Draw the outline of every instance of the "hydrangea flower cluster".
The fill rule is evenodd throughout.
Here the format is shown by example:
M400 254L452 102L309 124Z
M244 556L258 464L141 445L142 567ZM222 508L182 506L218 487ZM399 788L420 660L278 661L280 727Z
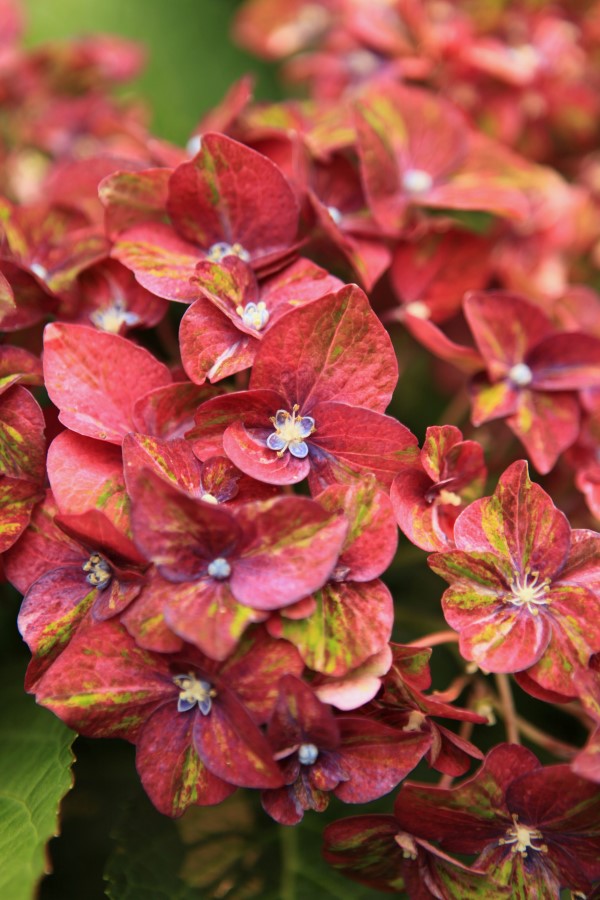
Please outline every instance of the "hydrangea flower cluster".
M288 60L287 75L309 86L309 99L257 105L245 78L199 124L185 150L151 137L137 107L121 108L109 89L138 69L137 49L104 37L60 48L20 50L18 10L4 0L0 87L2 103L0 206L0 549L5 576L24 596L17 625L32 654L25 688L73 729L90 737L121 737L135 744L137 769L148 796L164 815L179 816L191 805L216 805L239 788L259 790L266 813L285 826L326 808L332 795L349 804L371 802L401 785L393 814L343 819L326 829L326 860L363 884L423 898L589 895L600 875L600 536L593 527L600 512L600 218L598 139L598 3L481 6L388 0L249 0L234 24L239 40L266 57ZM395 608L416 605L418 598L393 595L382 578L396 557L400 528L403 545L430 552L429 566L449 584L440 599L448 630L405 645L392 640ZM429 425L422 443L389 409L402 365L390 336L400 324L455 396L447 423ZM509 679L546 704L567 704L588 727L590 740L560 764L544 766L518 740L533 733L513 714ZM443 641L457 641L465 673L445 690L432 691L429 658ZM508 741L485 754L471 737L495 706L506 722ZM439 787L403 782L422 760L443 776ZM457 786L449 786L476 762L482 766ZM535 731L544 751L559 745Z

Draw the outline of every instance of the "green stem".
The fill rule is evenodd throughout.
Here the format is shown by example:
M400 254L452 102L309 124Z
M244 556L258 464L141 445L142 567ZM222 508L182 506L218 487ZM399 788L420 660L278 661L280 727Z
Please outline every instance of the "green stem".
M281 900L296 900L295 881L295 873L297 869L297 832L295 827L279 825L282 860L281 883Z

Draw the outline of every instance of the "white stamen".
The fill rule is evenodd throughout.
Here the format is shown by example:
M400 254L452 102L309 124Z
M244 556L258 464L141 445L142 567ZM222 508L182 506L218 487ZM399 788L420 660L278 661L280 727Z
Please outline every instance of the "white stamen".
M262 330L269 321L270 315L264 302L261 301L257 303L251 302L244 307L240 305L236 307L236 312L247 327L251 327L258 331Z
M212 262L219 262L227 256L238 256L243 262L250 262L250 253L238 242L231 244L224 242L217 242L210 247L207 253L207 259Z
M186 149L189 155L192 157L196 156L201 149L202 145L202 136L199 134L194 134L189 140L186 145Z
M379 58L373 53L365 49L349 52L346 57L346 61L349 69L352 74L361 77L367 76L375 72L379 66Z
M433 178L426 170L409 168L404 173L402 177L402 186L408 193L415 194L427 193L433 187Z
M33 262L30 267L31 271L41 280L45 280L48 274L48 271L41 263Z
M520 853L522 857L526 857L529 849L533 850L537 852L548 853L548 847L544 843L539 846L535 846L533 842L544 839L542 833L537 829L522 825L518 823L518 816L512 813L513 827L508 829L504 838L500 838L498 842L501 845L511 845L511 853Z
M99 329L109 333L118 334L124 324L129 327L135 326L140 320L139 316L127 310L125 305L122 301L117 300L110 306L103 309L97 309L90 313L89 317L93 324Z
M181 689L178 700L178 712L186 712L190 710L197 704L200 710L203 715L208 715L212 707L212 698L216 697L216 692L212 687L210 683L197 677L192 671L186 675L182 674L173 677L173 682Z
M437 499L437 504L444 504L453 506L458 507L462 505L462 499L457 493L450 491L446 489L442 489L439 493Z
M267 439L267 446L271 449L277 451L277 455L281 458L287 449L294 457L302 459L306 457L309 451L304 439L310 436L315 430L315 422L313 418L308 416L296 416L300 406L296 403L290 413L285 410L278 410L275 417L271 417L271 421L275 426L275 430Z
M550 584L550 579L546 579L540 580L540 573L526 570L524 574L515 574L510 583L511 595L507 596L507 601L513 605L518 607L525 606L530 613L535 616L539 614L539 607L548 605L549 601L547 598L548 588Z
M83 571L86 572L86 582L101 591L105 590L110 584L112 580L112 570L108 562L98 553L94 552L82 566Z
M426 719L426 714L418 710L411 710L407 724L402 727L402 731L407 732L418 732L422 730L422 726Z
M300 49L308 42L315 38L330 24L330 13L317 3L312 3L300 9L293 19L271 32L267 39L267 46L270 52L283 56L289 55Z
M315 763L319 754L318 748L313 744L309 743L307 744L301 744L298 750L298 757L301 764L306 765L311 765Z
M428 320L431 316L430 308L422 301L416 301L409 302L404 308L405 312L419 319Z
M225 558L219 557L210 562L207 570L209 576L218 580L223 580L229 577L231 573L231 567Z
M404 832L400 832L395 836L394 840L402 850L403 857L406 859L416 860L418 851L416 844L412 836Z
M517 363L509 370L508 377L517 387L524 387L530 384L533 379L533 375L532 371L528 365L524 363Z

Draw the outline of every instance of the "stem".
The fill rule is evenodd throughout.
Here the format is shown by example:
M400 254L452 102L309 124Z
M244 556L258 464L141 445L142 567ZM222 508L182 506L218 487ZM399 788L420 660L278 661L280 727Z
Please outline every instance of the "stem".
M447 774L443 774L439 780L437 786L442 789L448 789L451 787L455 777Z
M509 743L520 744L519 729L517 722L517 717L510 682L506 674L502 673L495 674L495 679L500 698L500 707L504 719L507 737Z
M561 741L551 736L522 718L516 715L516 722L521 733L532 741L560 758L568 760L573 758L579 752L579 748Z
M281 900L296 900L295 881L295 873L297 866L297 832L295 827L279 825L282 860L282 865L280 889L280 896Z
M457 392L438 418L437 425L451 424L457 426L465 419L468 413L470 405L469 396L464 388Z
M459 730L459 736L467 741L470 740L474 727L474 723L466 721L462 721ZM446 789L451 787L454 780L454 776L444 774L438 783L438 787Z
M413 641L409 642L407 646L428 648L446 643L457 642L459 637L457 633L451 630L445 630L443 631L435 632Z

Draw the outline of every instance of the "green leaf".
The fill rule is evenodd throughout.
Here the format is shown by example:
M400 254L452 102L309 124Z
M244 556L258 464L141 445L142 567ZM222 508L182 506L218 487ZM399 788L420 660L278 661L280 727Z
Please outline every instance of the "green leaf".
M229 900L373 900L387 895L345 879L325 862L321 857L322 832L328 816L308 813L301 824L292 828L278 825L267 817L249 793L240 791L216 808L191 807L180 819L172 820L158 814L144 797L132 802L124 809L113 833L115 845L105 870L107 896L113 900L215 900L224 896Z
M12 900L30 900L40 878L49 868L45 850L46 841L58 832L58 807L61 799L72 786L71 765L74 758L70 748L75 734L53 715L35 704L33 698L26 695L22 687L22 673L5 666L0 689L0 769L2 773L0 789L0 897Z
M428 208L427 211L428 216L435 216L443 218L451 218L460 226L470 232L481 235L485 235L490 234L497 220L492 213L474 210L437 209Z

